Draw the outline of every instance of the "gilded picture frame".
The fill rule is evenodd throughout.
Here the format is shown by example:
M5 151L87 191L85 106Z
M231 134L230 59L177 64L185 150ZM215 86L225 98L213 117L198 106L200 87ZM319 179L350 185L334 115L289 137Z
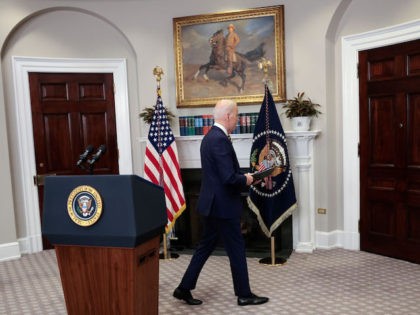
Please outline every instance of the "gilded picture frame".
M268 82L274 101L286 101L285 80L284 34L284 5L265 7L229 12L173 18L174 45L176 64L176 79L177 107L197 107L212 106L219 100L225 98L233 99L239 104L259 104L264 98L264 82ZM228 38L229 28L236 32L239 42L234 49L235 53L229 53L233 48L228 44L233 41Z

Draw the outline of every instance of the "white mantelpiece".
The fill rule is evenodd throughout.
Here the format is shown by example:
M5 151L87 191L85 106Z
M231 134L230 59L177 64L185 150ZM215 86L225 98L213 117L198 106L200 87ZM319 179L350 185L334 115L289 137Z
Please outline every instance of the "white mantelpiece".
M315 247L315 222L314 189L313 150L313 141L321 131L285 131L289 153L289 157L291 161L293 175L298 203L298 208L293 215L293 247L298 252L312 252ZM185 169L192 168L201 168L200 155L200 146L203 136L178 136L176 139L180 167ZM247 168L251 165L249 161L252 142L252 134L234 134L232 137L233 144L241 167ZM146 138L141 138L140 141L145 148Z
M298 203L298 209L293 214L293 246L297 252L312 252L315 248L315 212L314 189L313 147L314 138L321 132L317 131L295 131L293 132L286 132L289 154L292 164L292 169Z

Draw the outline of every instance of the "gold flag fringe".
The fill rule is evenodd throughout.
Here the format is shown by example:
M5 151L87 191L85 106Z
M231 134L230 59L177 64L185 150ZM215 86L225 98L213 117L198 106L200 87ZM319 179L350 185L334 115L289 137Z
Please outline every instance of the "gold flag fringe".
M247 200L247 202L249 207L256 215L261 228L265 235L269 238L271 237L273 232L290 216L297 207L299 205L296 203L294 204L279 217L272 225L269 230L267 227L261 216L260 211L257 207L252 201L250 197L248 195Z

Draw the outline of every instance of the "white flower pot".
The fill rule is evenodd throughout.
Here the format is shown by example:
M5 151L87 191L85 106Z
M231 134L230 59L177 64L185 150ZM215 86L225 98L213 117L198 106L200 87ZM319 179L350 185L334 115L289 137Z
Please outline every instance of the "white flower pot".
M295 117L291 118L292 122L292 126L293 130L298 131L308 131L310 128L311 117L307 116L303 116L301 117Z

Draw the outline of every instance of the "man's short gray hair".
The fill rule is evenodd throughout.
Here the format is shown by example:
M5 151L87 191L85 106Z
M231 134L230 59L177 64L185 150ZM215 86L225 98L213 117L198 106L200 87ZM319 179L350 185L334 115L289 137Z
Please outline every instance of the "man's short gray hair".
M236 102L232 100L228 99L222 99L217 102L214 108L213 114L214 116L214 120L223 120L226 114L232 113L233 112L235 107L236 107Z

